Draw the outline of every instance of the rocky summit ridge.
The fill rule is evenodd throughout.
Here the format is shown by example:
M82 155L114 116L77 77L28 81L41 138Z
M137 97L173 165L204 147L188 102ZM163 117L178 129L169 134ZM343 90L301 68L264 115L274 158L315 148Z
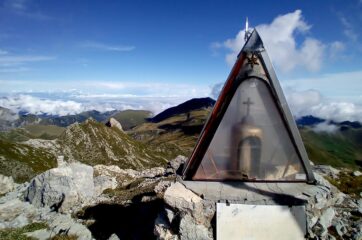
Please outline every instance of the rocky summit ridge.
M111 118L107 125L90 118L82 123L75 123L66 128L64 132L57 138L52 140L40 139L29 139L25 141L18 142L10 141L0 138L0 174L11 176L18 182L28 181L33 177L38 174L56 166L57 158L62 156L67 162L78 161L93 166L99 164L112 165L116 165L122 168L142 169L165 165L169 158L176 157L172 149L164 148L160 145L155 146L137 141L123 131L120 123L116 120Z
M168 162L167 167L156 167L138 171L131 169L123 169L118 166L97 165L93 167L82 163L59 161L60 166L46 171L38 175L29 182L21 184L14 183L10 177L0 176L0 186L6 186L4 194L0 199L0 236L4 236L15 229L29 229L28 225L41 224L36 230L22 232L20 236L26 236L38 239L48 239L61 236L73 239L215 239L215 202L206 199L187 188L176 174L187 158L180 156ZM341 192L324 178L332 176L338 179L339 171L328 166L314 166L314 173L317 181L316 185L305 185L299 197L306 201L308 239L353 239L358 240L362 238L362 201Z

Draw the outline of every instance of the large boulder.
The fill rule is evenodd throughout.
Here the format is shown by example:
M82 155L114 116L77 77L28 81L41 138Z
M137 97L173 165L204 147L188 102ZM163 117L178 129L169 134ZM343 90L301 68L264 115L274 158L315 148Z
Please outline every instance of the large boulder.
M117 128L118 129L123 132L123 129L121 123L114 118L110 118L106 124L106 126L111 127Z
M211 222L215 214L215 202L205 201L178 181L170 185L164 192L164 201L169 208L164 209L166 213L164 219L166 220L156 222L155 227L155 231L158 235L169 234L166 230L167 226L163 222L168 222L173 225L178 222L178 232L180 239L213 239L213 233ZM179 220L177 220L175 216L179 216ZM158 218L162 218L161 214ZM167 187L168 183L164 185Z
M201 204L202 200L200 197L188 189L182 184L179 182L175 182L168 188L167 189L164 194L164 201L170 206L175 209L178 209L183 211L192 212Z
M93 168L87 165L78 163L72 163L62 167L51 169L39 175L32 179L25 194L25 199L37 207L49 207L56 211L65 212L70 210L73 206L88 202L95 194L95 190L93 180Z

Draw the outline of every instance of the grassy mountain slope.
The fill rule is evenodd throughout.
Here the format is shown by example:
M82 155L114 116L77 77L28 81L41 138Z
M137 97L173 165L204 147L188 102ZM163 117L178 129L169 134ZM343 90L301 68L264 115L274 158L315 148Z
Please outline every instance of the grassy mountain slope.
M123 110L125 111L121 111L111 116L114 118L119 122L120 122L124 130L128 130L136 126L146 122L148 117L152 116L152 112L143 110Z
M30 179L36 175L48 169L56 166L56 159L54 155L46 149L42 148L37 148L21 143L15 143L0 139L0 174L8 176L13 176L15 181L20 182L26 181Z
M211 108L203 109L193 110L185 113L174 115L157 123L152 123L150 122L142 124L136 127L129 132L135 139L143 141L144 143L156 146L161 146L173 149L173 152L187 156L191 153L197 140L198 136L201 131L211 109Z
M0 138L10 141L19 142L26 141L26 140L38 138L39 139L45 139L50 140L55 139L61 135L64 132L65 128L56 126L54 125L26 125L26 126L9 130L8 131L0 132Z
M166 154L158 149L150 148L145 144L137 141L128 136L128 135L117 128L113 128L108 127L103 124L89 118L88 120L80 124L76 123L68 127L64 133L58 138L57 143L59 147L58 151L66 157L67 159L80 161L92 165L100 164L113 165L117 165L123 168L128 168L141 169L149 167L160 166L166 163L168 159Z
M335 167L341 167L358 168L358 166L362 167L362 150L361 146L362 142L357 140L362 137L362 129L360 130L338 131L334 133L319 132L317 133L309 129L300 129L301 135L310 159L317 164L324 164L331 165ZM350 137L352 134L355 138Z
M29 133L29 137L31 138L50 139L54 139L60 136L65 130L65 128L54 125L27 125L23 128Z

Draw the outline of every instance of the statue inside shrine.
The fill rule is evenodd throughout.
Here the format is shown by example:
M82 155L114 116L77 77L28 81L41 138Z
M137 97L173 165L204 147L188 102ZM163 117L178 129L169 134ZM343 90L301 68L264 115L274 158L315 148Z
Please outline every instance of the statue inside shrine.
M232 139L231 141L237 148L231 148L232 152L231 154L233 161L232 161L234 165L232 169L235 169L237 173L241 173L243 178L249 179L253 179L262 177L261 172L260 164L261 158L262 136L262 129L256 126L255 127L255 122L250 112L250 108L253 103L248 96L247 101L243 102L244 105L246 105L246 114L241 121L237 123L232 127L232 131L231 135Z

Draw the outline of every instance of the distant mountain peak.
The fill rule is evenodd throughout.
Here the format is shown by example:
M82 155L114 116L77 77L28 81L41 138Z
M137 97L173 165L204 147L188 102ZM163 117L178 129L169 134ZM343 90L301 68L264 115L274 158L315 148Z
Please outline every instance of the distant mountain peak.
M160 113L154 117L149 119L152 122L159 122L175 115L186 113L191 111L194 110L206 108L214 106L215 102L216 101L211 98L208 97L204 98L194 98L189 100L174 107L169 108Z
M310 115L306 115L308 116L303 116L297 119L296 122L298 126L313 126L326 121L325 119L320 118Z

